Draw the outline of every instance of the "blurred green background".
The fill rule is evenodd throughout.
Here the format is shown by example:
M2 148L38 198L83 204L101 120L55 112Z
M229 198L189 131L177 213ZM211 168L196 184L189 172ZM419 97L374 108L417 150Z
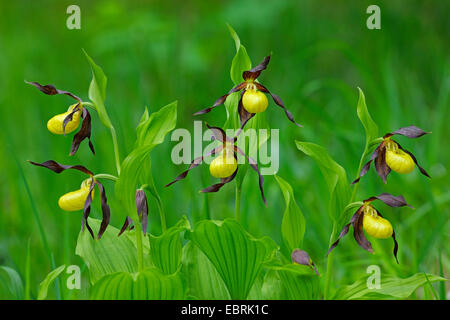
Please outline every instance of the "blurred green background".
M383 192L403 195L416 209L394 209L381 204L376 205L393 224L399 243L399 266L394 263L391 240L374 240L379 248L374 256L362 251L349 234L336 250L334 286L346 285L365 275L368 264L379 264L383 272L403 277L422 271L439 274L441 260L443 272L448 276L449 256L449 211L450 196L448 163L450 159L448 122L449 116L450 65L449 60L450 3L443 1L380 1L382 30L368 30L366 8L374 1L273 1L251 0L218 1L4 1L0 2L0 153L0 263L16 269L24 277L27 244L30 240L32 289L34 294L39 283L51 269L34 216L33 205L26 191L27 182L56 264L84 264L74 253L82 212L64 213L56 203L63 193L77 189L83 176L76 172L65 172L59 175L30 165L25 160L44 161L50 159L66 164L83 164L96 173L115 173L110 133L93 113L93 140L97 155L92 158L85 141L74 158L69 156L72 135L56 136L47 131L46 122L53 115L64 112L72 100L65 96L47 96L25 84L25 80L54 85L86 99L91 73L82 48L102 67L108 78L107 107L118 134L122 160L133 146L136 126L145 106L154 111L174 100L178 100L178 127L192 130L195 111L210 105L232 86L229 71L235 48L226 26L227 21L235 28L255 65L273 51L272 61L260 80L280 97L304 128L299 129L287 120L283 112L271 102L267 111L270 127L280 129L280 168L278 174L290 183L307 222L304 247L323 273L331 226L327 211L328 195L327 187L316 164L296 149L294 140L311 141L325 146L333 157L347 170L350 181L355 176L365 139L363 128L356 115L357 85L365 92L368 107L382 134L412 124L434 133L415 140L399 138L399 142L414 153L434 179L428 180L416 170L408 175L391 174L385 186L373 170L362 180L357 198L362 199ZM234 187L230 184L217 194L203 195L197 191L212 183L206 166L199 167L185 180L167 189L162 188L187 166L171 164L170 155L175 142L168 140L153 151L152 161L156 184L161 193L171 226L184 214L193 222L208 216L217 220L234 214ZM265 208L260 198L256 174L249 172L244 185L242 208L245 228L254 236L269 235L281 244L280 226L285 205L274 177L266 176L264 186L270 207ZM71 3L81 6L81 30L68 30L66 9ZM217 126L225 122L225 109L221 107L201 119ZM112 210L112 224L118 228L122 223L113 214L119 207L114 202L113 183L105 182ZM155 203L150 203L150 231L159 234L160 226ZM84 291L71 293L65 290L64 297L85 297ZM91 215L100 216L99 203Z

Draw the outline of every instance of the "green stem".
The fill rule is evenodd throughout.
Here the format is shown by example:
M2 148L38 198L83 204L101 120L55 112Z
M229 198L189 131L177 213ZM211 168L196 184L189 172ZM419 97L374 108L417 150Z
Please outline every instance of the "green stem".
M330 284L331 278L331 274L334 260L333 259L334 255L334 251L332 251L328 254L327 261L327 265L325 282L324 293L324 300L328 299L329 295ZM330 237L329 246L327 247L330 247L335 237L336 231L336 224L334 221L333 226L333 228L332 233Z
M95 177L93 178L98 179L107 179L113 181L117 181L118 179L119 178L115 176L110 174L98 174L93 176Z
M361 157L357 173L356 180L360 175L360 173L362 169L364 159L367 152L367 145ZM354 184L352 195L349 203L351 203L353 202L356 195L357 190L359 185L359 181L358 183Z
M241 222L241 189L236 184L235 204L235 219L239 222Z
M120 158L116 132L113 126L111 126L110 131L111 131L111 135L112 137L114 150L116 167L118 175L120 175L120 169L121 171L120 164Z
M134 214L133 220L135 227L136 241L137 249L137 253L138 271L140 272L144 269L143 250L143 242L142 235L143 237L142 227L139 218L137 214Z

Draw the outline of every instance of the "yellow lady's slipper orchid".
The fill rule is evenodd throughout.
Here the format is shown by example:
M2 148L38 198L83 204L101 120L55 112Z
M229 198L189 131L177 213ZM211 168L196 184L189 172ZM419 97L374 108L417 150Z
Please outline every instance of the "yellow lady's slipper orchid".
M381 239L385 239L391 237L393 233L393 228L390 222L380 216L372 206L366 206L363 213L364 214L363 221L363 228L367 234L375 238Z
M265 93L270 94L276 105L283 109L289 121L300 127L303 127L295 121L293 115L285 106L280 97L270 92L267 88L256 80L267 67L270 61L271 56L269 55L259 64L253 68L242 73L242 77L244 81L234 87L226 94L217 99L212 106L194 113L194 115L199 115L208 113L215 108L225 103L228 96L233 93L241 92L241 97L238 104L238 109L237 109L240 120L240 128L243 129L247 122L258 113L264 112L269 104Z
M47 123L47 127L49 131L55 134L59 134L70 133L76 130L80 124L81 114L81 109L73 113L72 120L68 121L64 129L63 124L64 120L73 110L78 104L72 104L66 112L56 115L50 119Z
M65 194L59 198L58 204L60 208L66 211L78 211L83 209L87 198L89 194L90 187L92 182L92 178L90 178L83 181L79 190L73 191ZM92 190L92 200L94 197L94 190Z
M348 232L351 225L353 226L354 232L353 234L356 241L362 248L372 253L373 253L372 245L367 239L363 231L363 230L369 235L378 239L385 239L391 237L393 238L394 244L393 254L398 263L397 255L398 249L398 245L393 228L390 222L382 217L378 210L371 205L372 201L379 200L392 207L399 207L408 206L412 208L406 201L403 196L394 196L388 193L381 193L383 194L366 199L350 219L349 223L344 226L339 235L337 240L330 246L329 253L337 246L339 242Z
M225 178L230 176L236 171L237 167L237 162L233 154L229 154L229 152L223 152L223 153L213 160L210 164L209 169L212 176L216 178Z
M242 104L246 111L250 113L257 113L264 112L266 109L268 105L268 100L265 94L262 92L255 89L249 89L244 92L242 99Z
M395 135L402 135L411 138L417 138L429 133L415 126L409 126L407 127L403 127L391 133L388 133L382 137L381 142L372 154L369 160L362 168L358 178L353 181L352 184L356 183L369 171L371 163L374 162L378 174L385 183L387 182L387 177L392 170L401 174L406 174L412 172L416 165L422 174L430 178L429 174L421 167L413 154L404 148L397 142L391 138Z

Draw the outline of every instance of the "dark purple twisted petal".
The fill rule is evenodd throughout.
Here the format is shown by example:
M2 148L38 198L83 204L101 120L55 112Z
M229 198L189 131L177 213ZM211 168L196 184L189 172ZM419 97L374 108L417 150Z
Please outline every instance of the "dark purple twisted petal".
M92 238L95 239L94 234L91 227L90 227L88 223L88 219L92 202L92 192L95 186L94 179L92 178L90 187L89 192L84 204L82 221L81 226L82 231L84 231L84 229L85 225L91 235Z
M327 253L327 255L337 246L341 238L342 238L348 233L350 225L351 225L355 222L358 217L362 212L362 208L364 208L362 206L358 208L358 209L354 214L351 219L349 223L344 226L339 235L337 240L331 245Z
M221 178L220 182L212 185L206 188L201 190L200 192L205 193L212 193L217 192L226 184L232 181L235 177L238 171L238 168L236 168L236 169L232 175L228 177L224 178Z
M233 93L241 90L246 86L246 82L243 82L238 85L234 87L226 94L217 99L211 107L203 109L193 114L194 116L208 113L213 109L218 106L222 105L225 101L228 96Z
M86 108L83 108L82 115L83 120L81 128L73 138L73 140L70 155L74 155L77 151L81 142L86 139L88 139L89 145L91 151L95 156L95 151L93 145L91 141L91 119L90 114Z
M431 178L430 176L423 167L420 166L416 158L412 153L405 149L401 147L401 145L397 143L398 147L402 150L409 155L410 155L414 162L417 166L422 174L429 178Z
M253 80L257 79L262 71L266 69L270 61L271 55L267 56L266 56L262 62L253 68L249 70L243 72L242 76L245 81L249 80Z
M24 81L28 84L32 85L45 94L50 95L55 95L62 94L67 95L80 102L81 102L81 98L80 98L73 94L67 91L57 89L56 87L50 84L46 85L42 85L37 82L32 82Z
M178 181L183 179L188 175L189 171L198 166L202 163L204 156L200 156L200 157L195 158L191 163L188 169L179 175L171 182L164 186L167 187L168 187ZM219 152L223 149L223 145L221 145L208 152L207 155L213 155Z
M378 174L386 185L387 182L387 177L391 171L391 169L387 164L385 159L386 155L386 149L387 148L384 147L380 148L378 157L375 160L375 167Z
M261 91L267 93L269 93L272 97L273 101L280 107L284 110L287 117L290 121L299 127L304 127L295 121L293 116L291 112L285 107L283 102L280 97L279 97L276 95L271 93L267 88L262 85L258 83L255 83L256 88Z
M426 132L423 130L413 125L407 127L403 127L391 133L393 135L402 135L411 138L417 138L429 133L431 132Z
M97 181L94 183L96 183L99 189L101 196L102 217L102 221L97 235L97 239L100 239L108 226L110 221L110 208L108 204L107 203L107 198L105 189L101 183Z
M124 223L118 235L119 236L124 233L127 229L129 225L130 226L132 223L132 219L127 216L125 219Z
M365 236L363 229L363 222L364 214L360 214L355 218L357 219L353 222L354 236L354 237L357 243L364 249L370 252L371 253L373 253L373 250L370 242L369 242Z
M371 163L375 160L376 160L379 154L379 152L382 147L383 143L381 143L374 151L371 156L369 161L362 167L359 177L352 182L352 184L358 183L363 176L369 171Z
M371 197L363 201L365 202L369 202L374 200L377 199L392 207L399 207L408 206L412 208L414 208L412 206L408 204L402 195L396 196L393 195L388 193L381 193L380 195Z
M65 128L67 124L71 121L72 121L73 117L73 116L76 112L80 110L80 107L81 103L78 103L68 115L64 118L63 123L63 133L65 136Z
M42 163L37 163L32 161L28 161L32 164L36 166L40 166L49 169L58 174L66 170L71 169L77 170L87 174L91 176L93 175L93 173L82 165L64 165L60 164L53 160L49 160Z

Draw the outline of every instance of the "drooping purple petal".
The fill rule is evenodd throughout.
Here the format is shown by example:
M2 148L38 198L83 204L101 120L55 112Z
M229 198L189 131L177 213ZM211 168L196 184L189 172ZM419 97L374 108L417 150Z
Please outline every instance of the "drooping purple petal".
M212 193L217 192L226 184L232 181L235 177L238 171L238 168L236 168L236 169L232 175L228 177L224 178L221 178L220 182L212 185L206 188L201 190L200 192L205 193Z
M402 195L396 196L393 195L388 193L381 193L380 195L369 198L363 201L365 202L372 201L376 199L377 199L392 207L399 207L408 206L412 208L414 208L412 206L408 204Z
M377 158L375 158L375 167L378 174L386 185L387 182L387 177L391 171L391 169L387 164L385 159L386 155L386 149L387 148L383 147L379 149L379 154Z
M359 177L352 182L352 184L358 183L363 176L369 171L371 163L378 157L380 149L382 148L382 144L384 143L381 143L374 151L371 156L369 161L362 167Z
M83 108L82 115L83 120L81 128L78 132L74 135L70 154L71 156L75 154L77 151L81 142L86 139L88 139L89 145L91 151L95 156L95 151L93 145L91 141L91 119L90 114L86 108Z
M284 110L287 117L290 121L299 127L304 127L295 121L293 116L291 112L285 107L283 102L280 97L279 97L276 95L271 93L267 88L262 85L258 83L255 83L256 88L261 91L267 93L269 93L272 97L273 101L280 107Z
M125 219L124 223L118 235L119 236L124 233L127 229L129 225L130 226L132 223L132 219L127 216Z
M354 235L354 237L357 243L364 249L370 252L371 253L373 253L373 250L371 244L367 239L365 236L363 229L363 220L364 214L359 214L353 223Z
M350 225L351 225L355 222L359 215L361 215L363 206L362 208L362 206L358 208L358 209L354 214L351 219L349 223L344 226L339 235L337 240L331 245L327 253L327 255L337 246L341 238L342 238L348 233Z
M81 226L82 231L84 231L84 227L86 226L92 238L95 239L95 237L92 228L89 226L88 221L88 217L89 217L92 200L92 192L95 186L94 179L92 178L90 187L89 192L84 204L82 221Z
M110 208L108 204L107 203L107 198L105 189L101 183L97 181L94 183L96 183L99 189L101 196L102 219L102 221L97 235L97 239L100 239L108 226L110 221Z
M409 155L410 155L414 162L417 166L422 174L429 178L431 178L430 176L423 167L420 166L416 158L412 153L405 149L400 146L401 145L397 143L398 147L402 150Z

